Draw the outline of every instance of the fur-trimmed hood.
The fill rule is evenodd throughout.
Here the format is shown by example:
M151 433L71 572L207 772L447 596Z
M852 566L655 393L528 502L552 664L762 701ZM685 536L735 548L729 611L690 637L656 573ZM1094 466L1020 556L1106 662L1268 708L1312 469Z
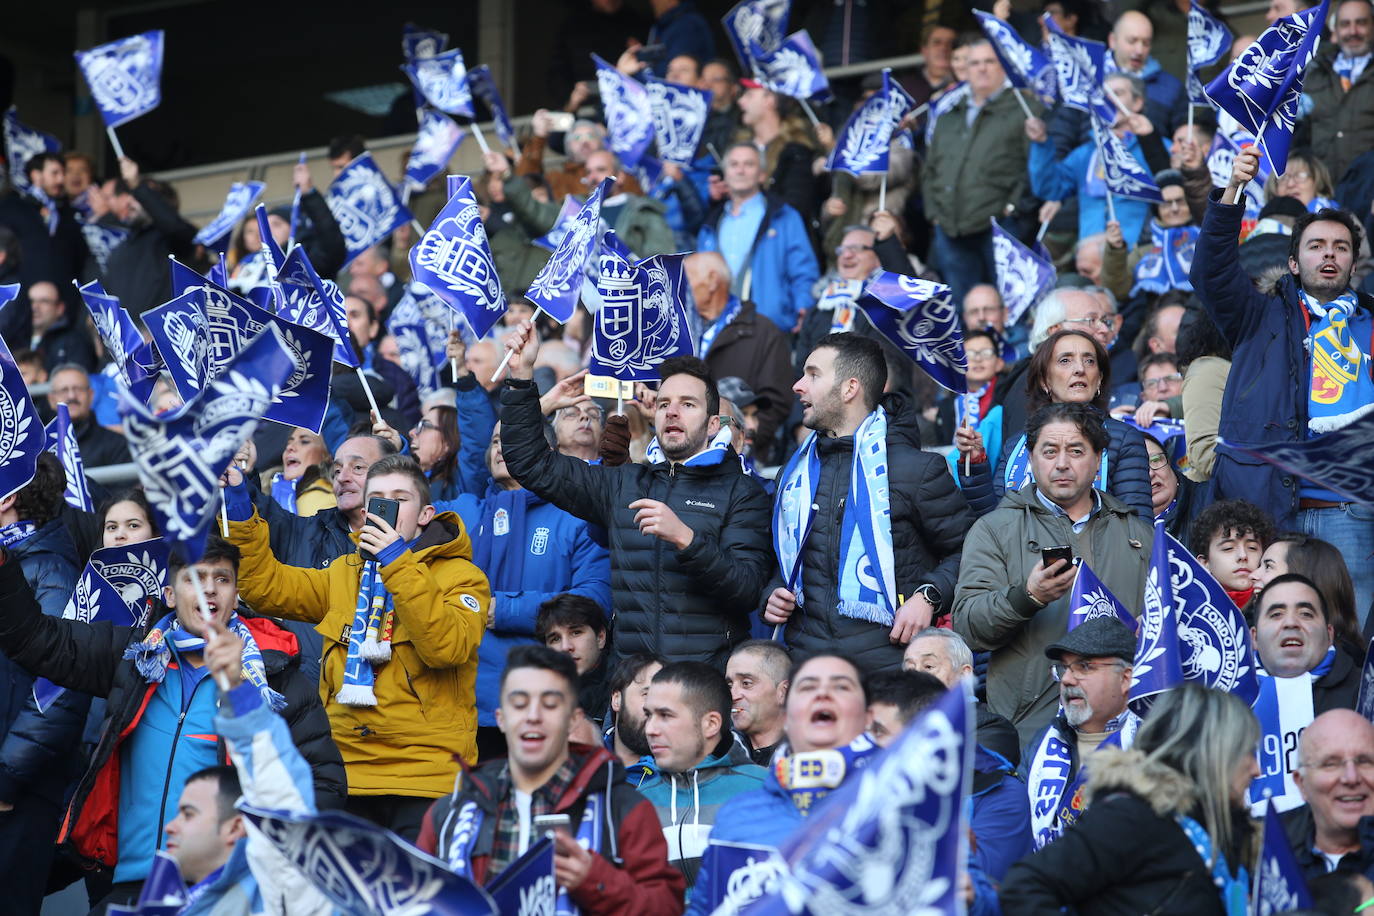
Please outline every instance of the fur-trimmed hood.
M1086 790L1086 799L1090 805L1094 797L1101 797L1116 791L1127 791L1149 803L1156 814L1162 817L1168 817L1191 810L1196 800L1196 787L1192 781L1176 770L1161 763L1147 761L1144 753L1133 749L1102 748L1092 755Z

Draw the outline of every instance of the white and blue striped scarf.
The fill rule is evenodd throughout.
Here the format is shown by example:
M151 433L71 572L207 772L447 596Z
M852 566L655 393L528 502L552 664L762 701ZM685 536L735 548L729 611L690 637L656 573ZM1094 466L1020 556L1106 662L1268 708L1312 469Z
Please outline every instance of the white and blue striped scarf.
M881 406L866 418L854 435L853 464L841 527L840 550L839 613L844 616L891 627L897 607L886 446L887 416ZM815 431L792 458L782 475L774 511L774 547L788 588L801 606L801 553L817 507L814 501L821 470Z
M134 662L136 669L147 683L160 683L164 680L171 658L171 647L175 646L179 654L205 651L206 640L183 628L174 611L154 624L142 641L131 644L125 650L123 657ZM225 624L228 630L243 641L242 676L260 691L265 703L276 712L286 706L286 698L269 686L261 652L251 632L236 614L231 616Z
M732 435L729 427L722 427L705 449L681 463L685 466L702 466L719 464L723 460L726 450L732 442ZM655 435L647 445L645 454L646 462L651 465L668 461Z
M48 212L45 218L46 228L49 236L54 236L58 228L60 216L56 201L37 185L31 185L24 193L36 202Z
M375 707L378 703L374 692L375 678L374 667L390 660L394 599L383 581L378 560L368 560L363 563L354 620L350 629L349 644L343 683L335 699L343 705Z

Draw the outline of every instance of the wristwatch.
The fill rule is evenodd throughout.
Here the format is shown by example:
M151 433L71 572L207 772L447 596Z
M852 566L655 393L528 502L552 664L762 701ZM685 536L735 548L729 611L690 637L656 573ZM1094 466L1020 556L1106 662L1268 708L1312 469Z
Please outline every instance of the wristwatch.
M943 596L939 589L932 584L928 583L915 588L913 595L921 595L930 603L934 611L934 616L939 616L943 601Z

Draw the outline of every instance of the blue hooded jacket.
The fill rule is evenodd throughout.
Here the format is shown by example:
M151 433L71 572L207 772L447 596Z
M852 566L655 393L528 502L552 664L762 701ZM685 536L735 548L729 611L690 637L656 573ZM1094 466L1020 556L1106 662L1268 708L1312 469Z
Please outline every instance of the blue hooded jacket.
M749 295L741 295L742 279L735 277L732 290L755 303L758 314L765 316L785 332L792 332L800 313L812 305L811 288L819 276L819 266L802 217L796 210L771 193L765 192L766 211L757 233L750 258ZM723 203L712 210L698 235L698 251L720 251L718 229L725 211Z

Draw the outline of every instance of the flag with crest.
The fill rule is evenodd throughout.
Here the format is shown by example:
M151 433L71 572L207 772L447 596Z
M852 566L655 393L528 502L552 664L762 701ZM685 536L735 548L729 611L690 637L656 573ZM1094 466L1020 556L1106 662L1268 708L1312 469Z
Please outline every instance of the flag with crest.
M1254 891L1250 912L1256 916L1275 916L1301 910L1310 910L1313 906L1313 900L1301 868L1297 862L1278 813L1272 803L1267 803L1263 818L1260 856L1254 881Z
M890 146L894 132L902 118L916 106L910 95L891 78L891 70L884 69L882 75L882 88L867 99L847 121L838 136L826 167L833 171L843 171L856 176L874 173L884 173L888 170Z
M561 323L566 322L574 312L590 261L597 253L600 234L600 208L605 195L613 184L613 179L607 178L595 188L574 218L558 247L531 283L525 295L530 301Z
M48 441L47 450L53 452L63 467L66 479L64 498L68 505L92 514L95 510L68 407L66 403L58 403L54 418L46 427Z
M27 191L30 186L25 164L34 156L45 152L58 153L61 149L61 143L53 136L23 124L19 119L15 107L11 106L5 113L3 121L3 132L10 183L21 192Z
M596 68L598 88L604 109L610 148L626 167L633 168L647 152L654 139L654 117L648 89L640 82L619 72L615 67L592 53Z
M1230 29L1195 0L1190 0L1187 24L1187 89L1190 105L1209 106L1203 87L1196 72L1214 64L1231 48L1233 37Z
M784 41L790 16L791 0L743 0L731 9L722 19L723 28L735 51L745 73L757 73L753 45L766 54L778 50Z
M151 349L118 299L106 292L98 281L92 281L77 288L90 313L97 332L107 353L119 372L121 379L133 395L145 403L151 394L161 365L153 356Z
M1155 203L1162 202L1162 194L1151 173L1132 153L1112 129L1109 122L1104 122L1094 110L1088 114L1093 123L1093 133L1097 148L1097 160L1101 165L1103 179L1109 192L1118 196Z
M31 482L36 474L38 457L47 447L46 430L29 394L27 386L7 345L0 339L0 499L13 495Z
M1014 235L1004 230L992 217L991 225L997 289L1008 311L1007 325L1015 325L1026 312L1056 287L1057 275L1054 265L1024 245Z
M161 101L160 80L163 61L164 34L161 29L121 39L86 51L77 51L74 56L91 92L92 97L106 127L117 127L158 107Z
M409 258L414 278L464 316L478 338L485 336L506 311L507 303L470 181L466 176L459 176L455 190L430 227L411 249Z
M241 220L248 214L266 187L266 182L259 181L233 182L219 214L196 234L193 241L210 249L220 250L222 244Z
M938 384L950 391L961 394L967 391L967 363L960 326L959 310L953 302L950 289L947 285L881 270L867 284L857 303L874 327L906 354Z
M345 240L347 252L346 263L386 238L399 227L410 222L413 216L373 159L369 151L347 163L330 185L326 200Z
M1047 12L1040 18L1046 29L1045 34L1047 45L1054 68L1059 98L1066 106L1085 112L1095 112L1108 123L1112 123L1117 115L1117 109L1104 93L1102 86L1106 73L1106 46L1100 42L1069 35L1061 30Z
M416 139L405 169L405 182L411 190L421 190L436 176L446 170L448 163L466 136L466 132L450 118L439 112L427 109L423 113Z
M821 64L820 56L808 32L803 30L786 37L776 49L768 51L752 40L748 43L755 77L770 91L801 100L814 99L824 102L831 98L830 86Z
M1095 574L1086 562L1081 561L1070 593L1067 630L1071 630L1084 623L1098 617L1115 617L1133 632L1138 630L1138 622L1130 612Z
M710 111L711 92L650 77L646 84L652 111L659 160L685 167L690 166L696 157L696 150L701 140Z
M1031 90L1047 106L1053 105L1056 100L1056 76L1054 64L1043 52L1029 43L1008 23L991 14L975 9L973 12L996 53L1013 88Z
M512 123L488 65L483 64L470 70L468 74L469 87L474 95L483 101L491 115L496 132L502 144L509 148L518 149L517 137Z
M598 258L599 275L595 287L601 303L595 315L590 375L612 376L625 381L651 381L658 379L657 366L666 358L694 353L688 313L691 291L682 267L683 255L660 255L638 262L611 230L603 236Z
M417 90L431 106L451 115L473 118L475 113L472 104L472 95L461 49L454 48L426 57L413 57L400 66Z
M436 30L426 29L408 22L403 26L402 42L403 58L408 61L415 59L434 57L447 49L449 38L447 34Z

